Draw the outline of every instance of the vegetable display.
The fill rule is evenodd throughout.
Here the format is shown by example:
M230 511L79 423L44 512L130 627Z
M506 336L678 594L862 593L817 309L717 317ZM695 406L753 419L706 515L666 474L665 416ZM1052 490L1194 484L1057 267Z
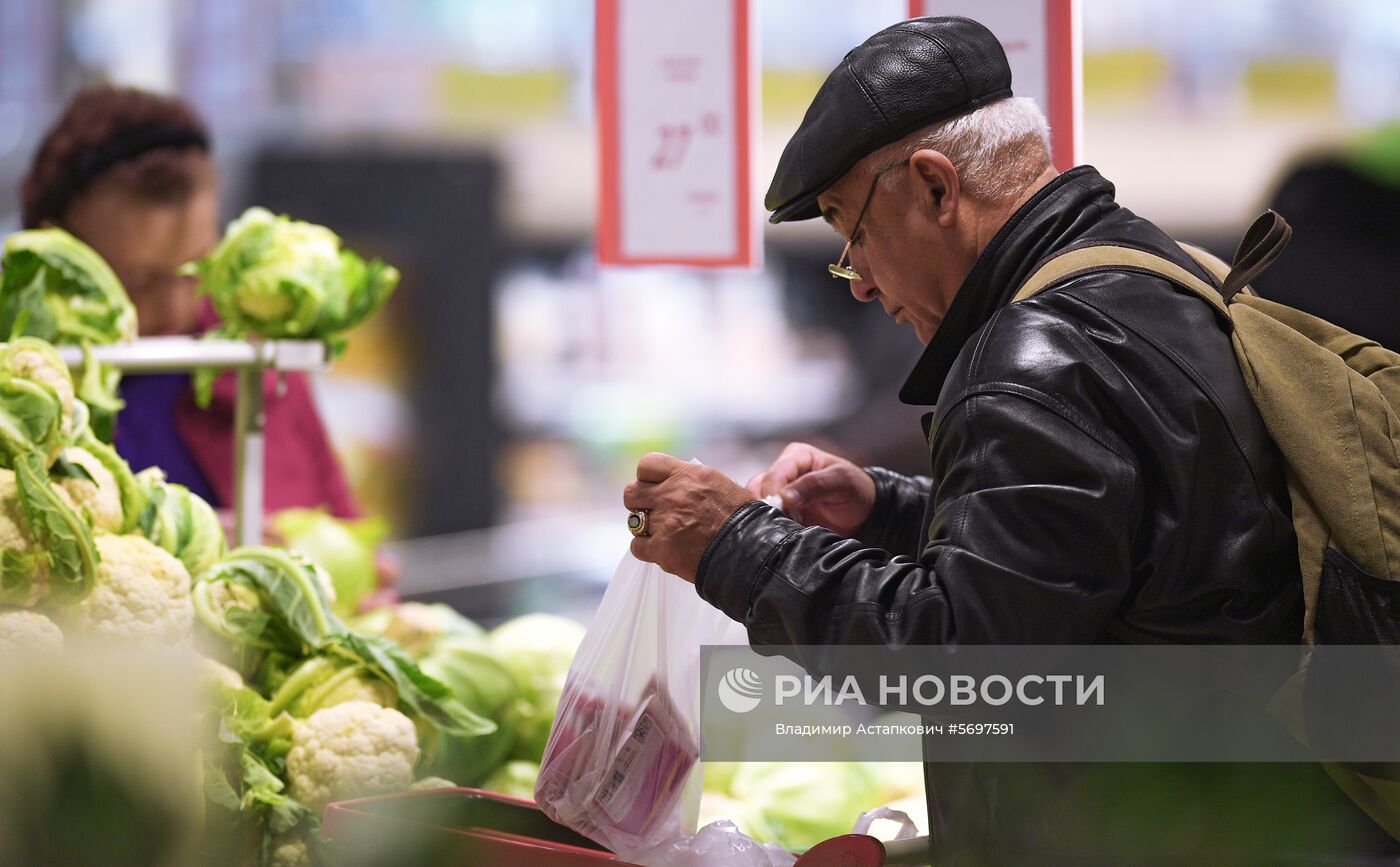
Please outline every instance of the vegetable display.
M0 261L0 338L28 335L55 344L69 344L87 347L133 340L137 334L136 311L115 273L95 250L62 229L50 228L17 232L6 239ZM115 368L94 363L89 357L77 388L79 397L92 409L92 427L100 440L110 441L115 417L123 405L117 393L121 374Z
M446 733L428 742L425 761L432 772L462 784L521 794L527 766L537 772L568 669L585 629L571 619L545 614L524 615L507 622L488 633L446 605L406 602L371 613L355 621L360 627L397 641L414 655L423 670L446 685L465 706L497 723L495 732L465 736Z
M228 851L247 851L246 864L312 863L318 856L320 809L330 800L408 789L428 767L427 749L452 738L467 742L497 734L497 724L471 707L390 638L352 628L334 611L335 589L327 571L298 552L259 545L228 550L217 517L205 501L151 469L135 476L120 455L93 435L85 402L74 396L72 379L49 343L26 336L0 346L0 650L7 655L63 655L67 648L96 643L104 649L159 649L201 653L200 680L205 710L200 726L206 741L199 769L208 839L226 864ZM497 708L474 694L471 702L493 713Z

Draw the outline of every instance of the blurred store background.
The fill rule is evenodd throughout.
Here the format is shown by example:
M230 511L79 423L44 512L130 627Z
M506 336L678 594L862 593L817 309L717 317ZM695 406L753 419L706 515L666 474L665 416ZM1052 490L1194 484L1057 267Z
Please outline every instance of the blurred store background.
M40 137L74 89L99 79L183 95L212 126L228 217L255 203L331 226L355 249L396 263L405 277L387 312L353 335L350 352L316 383L318 400L363 504L392 521L408 596L447 599L488 622L519 611L553 610L585 617L626 544L619 493L641 453L657 448L719 466L741 482L764 467L788 438L815 438L857 459L919 473L927 464L916 408L900 406L894 394L920 348L912 334L854 299L824 271L841 242L819 223L766 230L765 268L756 274L654 269L599 272L592 260L596 165L592 93L592 1L578 0L0 0L0 232L19 228L17 187ZM1394 118L1400 105L1400 5L1389 0L1084 0L1084 160L1118 184L1120 201L1178 235L1226 254L1298 155L1340 145ZM816 88L848 48L905 14L904 0L761 0L763 141L760 191Z

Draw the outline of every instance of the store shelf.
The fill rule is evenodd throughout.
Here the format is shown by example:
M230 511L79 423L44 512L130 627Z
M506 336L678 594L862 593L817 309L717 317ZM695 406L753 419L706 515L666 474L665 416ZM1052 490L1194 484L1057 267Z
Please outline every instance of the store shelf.
M144 338L128 343L93 347L93 355L98 362L114 365L124 372L141 373L184 371L202 367L212 367L231 370L261 368L285 371L320 372L328 368L325 344L319 341L278 340L254 341L169 336ZM56 347L66 364L74 367L82 365L83 351L75 346Z

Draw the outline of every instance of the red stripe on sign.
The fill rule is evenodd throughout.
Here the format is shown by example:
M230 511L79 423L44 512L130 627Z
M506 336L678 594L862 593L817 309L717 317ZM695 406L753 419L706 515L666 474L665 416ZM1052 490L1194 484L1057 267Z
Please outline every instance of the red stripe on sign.
M735 158L736 162L735 223L738 236L737 254L730 263L739 266L754 264L752 228L753 209L750 202L752 150L750 134L751 60L749 0L733 0L735 69L734 76L735 106Z
M921 0L909 0L908 5L908 18L925 17L924 4Z
M595 91L598 131L599 169L597 255L601 262L616 262L620 260L620 202L618 137L620 133L618 98L618 0L595 0Z
M1075 138L1074 45L1073 0L1045 0L1045 11L1047 50L1047 114L1052 134L1054 164L1059 170L1064 171L1076 166L1078 144Z

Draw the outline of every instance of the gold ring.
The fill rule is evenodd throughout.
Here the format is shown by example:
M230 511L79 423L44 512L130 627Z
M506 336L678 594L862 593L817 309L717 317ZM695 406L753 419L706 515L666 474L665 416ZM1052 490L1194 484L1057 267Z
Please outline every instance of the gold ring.
M650 535L649 528L649 510L631 510L628 515L627 524L629 530L634 537L645 537Z

